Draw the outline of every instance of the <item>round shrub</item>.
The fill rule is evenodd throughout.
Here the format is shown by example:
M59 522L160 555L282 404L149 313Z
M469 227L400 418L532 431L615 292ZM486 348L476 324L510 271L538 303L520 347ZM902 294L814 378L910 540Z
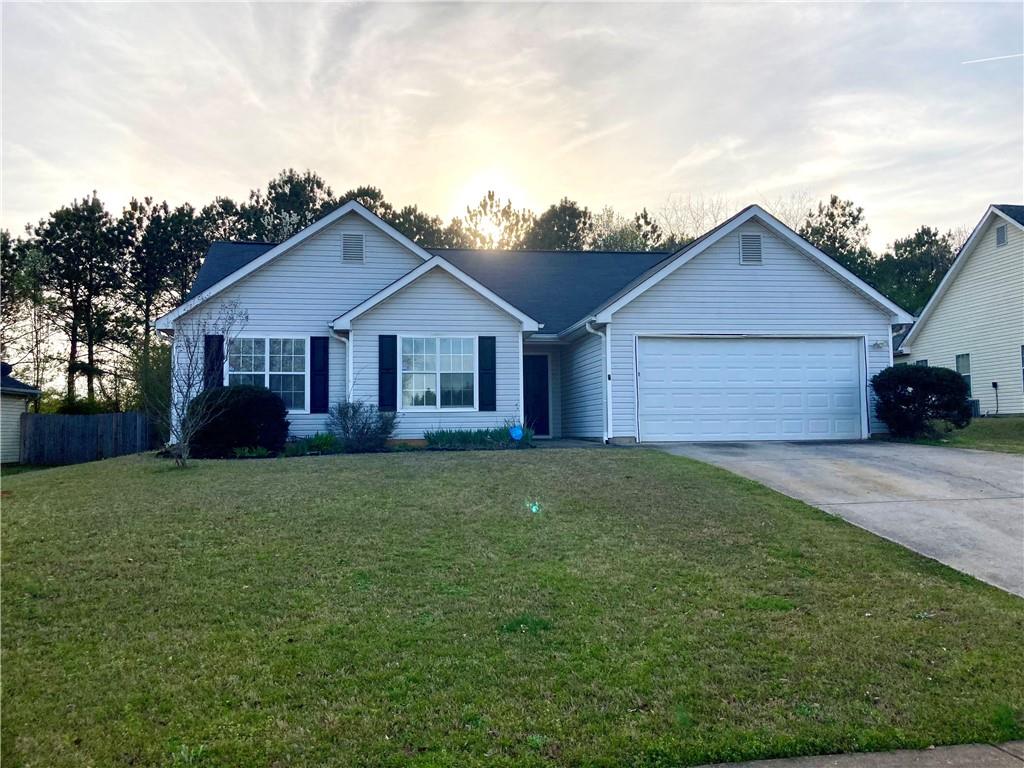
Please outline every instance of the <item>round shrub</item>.
M967 426L971 419L968 387L965 378L951 369L927 366L903 365L886 368L872 378L872 385L877 398L876 411L878 418L885 422L892 434L899 437L915 437L930 432L930 421L943 420L958 428Z
M281 452L286 440L288 431L287 410L280 396L263 387L249 386L214 387L197 396L189 408L189 418L199 419L198 427L191 441L191 455L200 458L229 458L237 455L236 449L261 449L274 454Z

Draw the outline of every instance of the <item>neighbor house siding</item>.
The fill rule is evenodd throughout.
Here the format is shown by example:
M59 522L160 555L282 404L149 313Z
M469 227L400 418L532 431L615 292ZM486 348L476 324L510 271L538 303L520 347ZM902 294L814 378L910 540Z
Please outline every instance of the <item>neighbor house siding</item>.
M21 415L27 411L28 400L24 397L7 394L2 394L0 400L1 407L0 412L0 463L15 463L20 461L20 455Z
M549 344L527 344L524 349L524 354L547 354L549 363L549 384L550 422L551 438L558 438L562 436L561 417L562 406L561 399L562 388L561 379L561 354L563 347L559 345Z
M399 422L395 437L421 439L424 431L438 428L467 429L500 426L507 420L520 420L520 369L521 323L442 270L434 269L416 280L380 304L352 321L352 389L354 398L376 403L378 399L378 335L419 336L496 336L496 410L491 412L442 410L402 412L399 398Z
M972 396L980 401L982 413L996 413L996 398L991 382L999 382L999 413L1024 413L1024 384L1022 380L1021 347L1024 343L1024 231L1002 218L994 217L979 235L979 239L944 293L935 305L910 346L908 361L927 360L929 365L954 369L957 354L970 354L972 389ZM996 227L1006 223L1008 244L996 247Z
M604 345L601 337L589 333L562 349L561 360L562 405L561 410L562 432L564 437L593 438L604 438L605 404L605 364Z
M636 380L634 346L637 335L711 335L734 334L761 335L829 335L867 338L867 379L890 364L890 318L888 312L867 300L807 256L756 222L747 222L613 314L611 326L613 437L636 437ZM763 264L759 266L740 266L738 252L739 234L760 233L763 237ZM869 404L870 431L884 432L885 426L875 418L873 406Z
M233 301L249 314L241 333L248 336L283 337L330 336L331 321L422 263L422 259L355 214L349 214L182 317L179 327L198 315L214 318ZM329 345L330 369L330 401L331 405L346 399L347 363L348 355L345 343L333 337ZM349 232L363 233L365 237L365 263L343 263L341 257L341 236ZM289 415L291 433L300 437L326 429L326 415L293 413Z

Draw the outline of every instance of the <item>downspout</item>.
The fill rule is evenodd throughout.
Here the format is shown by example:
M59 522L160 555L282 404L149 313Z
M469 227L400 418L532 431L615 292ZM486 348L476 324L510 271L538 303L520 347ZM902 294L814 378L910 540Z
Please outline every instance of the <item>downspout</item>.
M341 336L331 323L327 323L331 335L334 339L338 340L345 344L346 348L346 391L345 398L346 402L351 402L352 398L352 375L351 370L352 364L352 360L350 340L350 336Z
M607 337L605 333L597 330L593 326L593 320L588 320L584 326L587 333L595 335L601 338L603 347L605 351L603 363L603 371L606 382L605 393L605 398L606 402L603 416L604 428L603 442L607 444L610 439L610 431L611 427L609 414L611 405L610 406L611 387L610 372L608 363L609 353Z

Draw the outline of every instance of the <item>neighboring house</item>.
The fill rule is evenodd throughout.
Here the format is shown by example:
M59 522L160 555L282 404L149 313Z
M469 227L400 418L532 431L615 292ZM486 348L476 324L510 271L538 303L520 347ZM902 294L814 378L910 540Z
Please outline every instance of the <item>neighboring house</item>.
M959 371L968 379L972 398L979 401L982 413L1024 413L1024 205L991 205L975 228L913 327L902 342L901 359L909 363L944 367Z
M256 382L281 393L290 409L291 431L301 436L325 429L327 406L353 397L399 413L398 438L420 438L426 429L483 427L524 420L541 436L640 441L771 439L857 439L885 429L874 417L868 378L892 362L891 324L911 321L907 313L812 246L758 206L751 206L675 253L630 253L444 250L422 248L352 201L278 245L213 243L187 300L156 323L167 334L196 313L210 314L235 301L248 311L248 324L227 346L217 337L208 339L207 384Z
M21 415L27 412L29 401L40 395L40 391L11 377L12 366L7 363L0 363L0 463L18 463L21 457Z

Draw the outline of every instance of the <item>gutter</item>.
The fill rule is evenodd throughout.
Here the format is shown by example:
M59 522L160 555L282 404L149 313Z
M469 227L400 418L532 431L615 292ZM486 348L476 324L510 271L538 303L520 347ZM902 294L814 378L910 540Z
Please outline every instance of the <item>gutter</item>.
M593 318L585 320L584 327L587 333L597 336L601 339L605 352L603 365L606 382L605 393L605 412L603 415L604 427L603 442L606 444L610 442L611 418L611 385L610 362L610 345L606 332L597 331L593 326ZM606 329L611 324L606 324Z

